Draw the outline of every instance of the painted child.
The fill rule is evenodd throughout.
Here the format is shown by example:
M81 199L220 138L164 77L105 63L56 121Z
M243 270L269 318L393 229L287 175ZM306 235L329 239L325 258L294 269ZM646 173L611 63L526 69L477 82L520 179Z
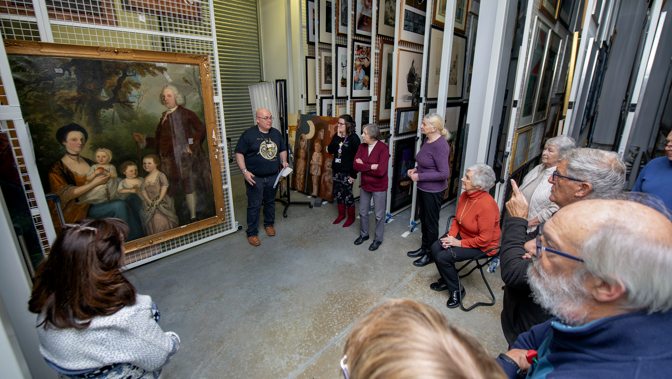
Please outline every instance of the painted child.
M120 165L120 172L125 175L125 179L119 181L119 184L117 188L118 198L124 200L131 194L138 194L140 186L144 183L143 178L138 177L138 168L135 162L130 161L126 161Z
M118 183L117 176L117 171L114 165L110 164L113 155L109 149L103 148L98 148L95 153L95 159L97 163L91 166L86 176L87 184L91 182L95 177L102 176L109 176L107 183L96 186L88 192L78 197L78 202L83 203L95 204L108 203L112 200L117 199L117 189Z
M174 228L178 226L178 219L175 211L173 198L166 195L169 185L168 179L164 173L159 170L161 161L158 155L150 154L143 159L143 168L148 173L140 187L138 193L144 203L140 210L140 216L143 227L147 235L151 235Z

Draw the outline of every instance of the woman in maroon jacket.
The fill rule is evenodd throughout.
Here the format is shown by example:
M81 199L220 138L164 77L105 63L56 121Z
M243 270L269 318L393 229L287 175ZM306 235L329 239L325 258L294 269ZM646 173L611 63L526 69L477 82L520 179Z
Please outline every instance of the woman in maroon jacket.
M381 135L377 125L373 124L363 125L362 142L358 148L353 166L354 170L361 172L360 215L360 235L353 243L357 246L369 239L369 205L373 197L376 223L374 240L368 248L372 251L377 250L383 240L386 204L386 198L388 186L388 172L389 150L387 145L380 141Z

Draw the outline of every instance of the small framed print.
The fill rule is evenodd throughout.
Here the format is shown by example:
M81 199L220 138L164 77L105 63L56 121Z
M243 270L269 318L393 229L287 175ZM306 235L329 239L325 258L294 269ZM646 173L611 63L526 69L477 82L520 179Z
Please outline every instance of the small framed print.
M480 8L480 0L469 0L468 12L473 14L476 16L480 15L479 14Z
M356 126L361 130L361 127L364 125L369 124L370 116L370 101L355 101L354 104L354 113L355 117L354 118Z
M333 74L333 70L332 53L330 52L320 51L321 75L320 90L332 90Z
M452 41L450 67L448 85L447 98L460 98L462 95L464 75L466 47L466 38L454 33ZM442 30L433 27L431 31L428 68L429 72L427 83L427 97L435 100L438 96L440 69L440 65L442 57L442 52L444 33Z
M454 30L461 33L464 33L466 28L467 2L467 0L456 0L456 8L455 15Z
M334 101L332 97L322 97L321 100L321 115L327 117L334 117L333 101Z
M334 66L333 72L337 73L336 80L336 98L343 98L348 96L348 65L347 67L348 58L347 47L340 45L336 45L336 58L334 61L335 68Z
M335 117L339 117L347 113L347 106L345 105L336 105L335 110Z
M311 57L305 57L306 81L306 105L316 105L316 96L317 98L316 89L316 79L315 70L316 72L315 58Z
M408 108L398 108L397 110L395 126L395 136L400 136L402 135L416 133L418 129L419 123L419 111L418 107L412 107Z
M399 49L398 55L396 84L395 105L396 108L401 108L415 106L419 105L420 101L420 89L422 74L422 53L420 53L404 49Z
M315 44L315 4L313 0L307 0L306 13L307 37L307 44Z
M558 6L559 0L540 0L539 7L540 11L552 21L555 21L557 16Z
M514 142L512 151L511 155L512 157L510 169L508 174L511 174L521 167L526 163L529 144L531 133L532 128L529 127L524 129L517 132L514 137Z
M320 6L319 10L320 18L320 32L319 39L321 43L332 44L332 35L333 23L334 17L332 17L332 0L320 0Z
M396 21L396 0L379 0L378 15L378 24L377 31L378 35L394 38L394 34Z
M347 35L348 31L349 23L349 0L338 0L337 9L338 33L340 35Z
M391 118L392 98L393 61L394 55L394 44L385 40L381 40L382 44L379 60L379 82L377 98L377 121L386 121Z
M435 0L434 4L433 19L433 23L442 27L445 25L446 9L446 5L447 1L445 0Z
M371 93L370 89L372 85L371 66L371 44L357 41L353 41L353 51L352 55L353 59L353 64L351 78L352 79L351 94L352 98L361 98L370 97Z
M372 24L372 12L373 0L356 0L355 27L355 33L359 35L371 36Z
M400 28L400 40L421 45L424 43L426 11L426 5L427 1L417 0L398 0L403 1L401 23Z

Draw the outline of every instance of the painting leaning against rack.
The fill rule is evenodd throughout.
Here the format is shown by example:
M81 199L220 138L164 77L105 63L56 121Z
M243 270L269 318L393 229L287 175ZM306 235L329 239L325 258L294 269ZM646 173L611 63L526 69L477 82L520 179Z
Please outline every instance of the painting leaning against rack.
M210 61L207 56L9 40L4 40L22 112L29 130L43 192L59 194L66 224L85 218L118 217L128 223L131 233L127 239L126 250L130 251L196 231L225 221L223 193L219 160L222 156L215 138L216 125L212 90ZM57 230L61 227L55 209L50 201L52 219Z

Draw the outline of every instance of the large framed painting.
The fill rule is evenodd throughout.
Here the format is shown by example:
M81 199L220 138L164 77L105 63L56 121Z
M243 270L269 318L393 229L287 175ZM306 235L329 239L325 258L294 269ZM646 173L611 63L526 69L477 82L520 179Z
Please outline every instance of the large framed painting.
M466 38L454 33L452 41L450 68L448 84L449 84L447 95L448 98L460 98L462 95L464 75L466 47ZM429 60L428 69L429 71L427 83L427 97L435 100L438 96L440 72L440 66L442 55L443 39L444 35L443 31L437 28L432 28L430 38Z
M454 30L461 33L464 33L466 29L467 2L468 0L456 0L455 20L454 23Z
M378 15L378 24L377 31L378 35L394 38L394 34L396 21L396 0L379 0Z
M348 96L348 65L347 67L348 59L348 55L346 46L338 45L336 47L336 58L334 61L335 68L334 66L333 72L337 73L336 82L336 98L343 98Z
M307 0L306 3L307 4L306 9L306 14L307 36L307 44L315 44L315 4L313 0Z
M349 5L350 0L338 0L337 11L337 18L338 28L337 33L340 35L347 35L348 31L349 23L349 11L348 13Z
M540 79L542 71L546 49L550 35L550 28L536 17L534 24L533 42L531 45L530 56L527 69L527 74L525 84L521 110L521 117L519 123L519 127L529 125L533 120L535 102L540 84Z
M5 40L5 47L24 118L29 126L37 167L44 192L59 194L66 222L71 223L84 218L116 217L126 221L131 230L125 249L131 251L187 234L225 221L224 204L220 166L221 151L215 136L217 127L210 77L212 73L209 56L126 49ZM54 207L52 215L57 232L61 227Z
M320 17L320 32L319 39L320 43L332 44L332 33L333 21L334 17L332 17L332 0L320 0L320 7L319 11Z
M401 108L397 109L396 121L395 126L395 136L399 136L409 134L417 133L418 127L421 121L419 115L419 111L418 107L412 107L408 108Z
M294 145L295 152L294 175L292 184L293 188L301 192L329 201L333 201L333 175L332 171L333 155L327 153L325 148L336 132L338 118L324 117L313 115L300 115L300 119L295 136L296 139Z
M379 60L379 67L380 83L378 87L377 102L377 118L378 122L390 120L391 116L392 100L392 89L394 49L394 44L385 40L381 40L382 44Z
M554 77L560 50L561 48L562 40L558 35L553 32L551 32L550 42L548 47L541 79L538 97L536 102L533 122L537 122L542 120L546 117L549 100L551 93L551 88L554 81Z
M561 0L539 0L539 7L540 11L552 21L555 21L557 16L559 1Z
M317 92L316 91L316 63L314 57L305 57L305 73L306 77L305 81L306 85L306 105L316 105Z
M527 160L527 156L531 133L532 128L529 127L519 131L518 130L514 136L514 141L511 156L512 156L510 169L508 174L511 174L525 164Z
M320 58L321 68L320 70L321 74L320 89L324 91L325 90L332 90L333 86L333 70L332 53L330 52L320 51Z
M399 49L398 53L396 85L395 108L401 108L414 106L418 106L420 102L420 91L422 75L422 53L415 52L410 50L403 49Z
M371 96L372 77L371 74L371 44L357 41L353 41L352 46L352 58L353 64L351 78L352 79L351 94L352 98L363 98Z
M406 172L415 166L415 149L416 147L415 138L407 138L400 140L394 141L394 150L393 173L391 193L391 200L390 211L395 212L412 203L412 194L413 182Z
M356 4L355 25L355 33L359 35L371 36L372 26L372 12L373 0L355 0Z
M421 0L398 0L402 2L402 18L400 28L400 40L407 42L418 44L424 44L424 39L425 29L426 9L427 1Z

